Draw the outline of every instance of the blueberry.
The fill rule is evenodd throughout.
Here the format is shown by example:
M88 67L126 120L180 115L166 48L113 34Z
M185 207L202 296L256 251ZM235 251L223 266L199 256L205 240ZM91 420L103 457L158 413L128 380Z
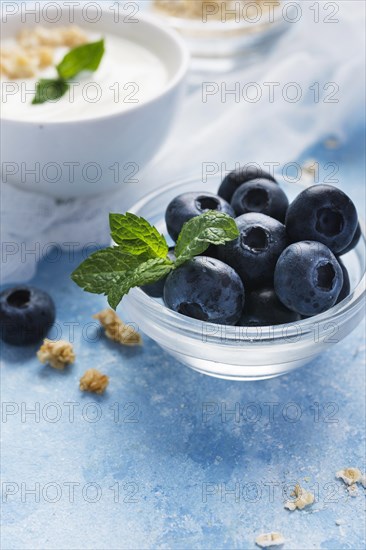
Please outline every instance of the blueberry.
M343 276L343 285L337 300L336 303L337 304L344 300L347 296L349 296L351 289L350 280L349 276L348 271L344 264L340 258L337 258L339 264L342 270Z
M23 286L5 290L0 295L0 306L1 336L4 341L10 344L19 346L32 344L36 343L44 337L53 324L55 319L55 307L53 301L49 295L43 291L32 287Z
M207 257L196 257L175 270L169 274L164 289L164 300L167 307L181 314L203 321L227 325L235 325L240 318L244 303L244 288L239 276L233 269L219 260Z
M230 203L234 193L238 187L247 182L259 178L268 180L272 181L276 183L275 178L259 167L253 166L249 166L240 168L229 173L224 179L221 184L219 188L218 195Z
M162 279L154 283L147 285L142 286L141 289L149 296L153 298L163 298L164 288L167 276ZM174 247L170 247L169 249L168 256L170 260L175 261Z
M263 326L293 323L300 320L301 316L285 307L278 298L273 288L266 288L253 291L246 296L244 311L238 324L241 326Z
M284 223L289 202L286 195L278 185L272 181L264 179L255 179L239 186L232 197L231 204L237 216L251 212L258 212L267 215Z
M361 231L361 227L359 222L358 224L355 233L349 245L339 253L339 255L343 255L349 252L354 249L357 245L361 237L362 232Z
M303 241L292 244L284 250L277 262L274 278L274 286L277 296L286 307L304 316L311 316L324 312L335 304L341 291L343 283L343 275L342 270L335 256L324 244L312 241Z
M252 288L263 287L267 285L272 286L273 282L273 276L277 260L282 252L288 244L285 226L277 220L263 214L257 213L248 213L238 217L236 221L240 234L238 238L223 245L219 246L219 259L231 266L238 273L242 280L245 287Z
M218 246L216 245L211 244L202 254L202 255L217 259L218 259Z
M356 231L358 222L356 209L352 201L344 192L330 185L314 185L301 192L289 206L286 218L286 227L290 238L292 242L308 240L315 241L325 244L335 254L339 253L350 244Z
M209 210L216 210L227 214L235 218L234 211L230 204L220 197L212 193L198 192L188 192L180 195L171 201L168 206L166 211L165 218L167 230L172 239L176 241L181 230L185 222Z

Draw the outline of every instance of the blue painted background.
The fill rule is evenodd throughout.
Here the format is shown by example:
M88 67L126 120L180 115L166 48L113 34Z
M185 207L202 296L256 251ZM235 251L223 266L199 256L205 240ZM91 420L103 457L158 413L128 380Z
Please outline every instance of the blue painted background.
M41 264L33 284L52 293L57 307L57 329L49 336L73 340L77 362L62 373L41 365L35 357L37 348L19 349L3 346L0 372L2 405L1 428L2 517L1 548L5 550L178 549L255 549L255 537L261 532L280 531L286 537L285 549L364 550L366 536L364 491L360 486L357 497L350 497L343 482L335 479L335 471L352 465L365 470L365 322L345 340L304 368L278 379L247 383L231 382L205 377L177 363L145 336L143 348L124 348L105 339L91 316L107 305L101 297L84 294L68 277L81 258L78 254L73 258L66 255ZM301 159L316 158L322 165L335 161L340 168L338 184L350 194L364 217L365 193L364 128L335 151L318 144ZM104 397L81 393L77 387L80 376L92 366L110 375L111 383ZM285 511L286 490L296 482L315 493L316 504L300 512Z
M28 549L253 549L256 535L262 532L281 531L287 540L285 549L343 549L362 550L365 546L364 491L360 487L358 497L350 497L344 485L334 477L336 470L351 466L364 468L365 448L365 368L364 323L344 341L309 365L287 376L267 381L243 383L212 379L196 373L174 361L145 336L143 348L124 348L104 339L91 317L106 304L101 297L85 294L69 280L69 274L82 258L64 256L53 262L42 262L33 284L52 293L57 306L57 331L50 336L73 339L77 358L75 364L62 373L38 364L34 348L23 350L4 346L1 369L2 389L2 548L9 550ZM335 152L319 145L305 157L314 156L322 163L336 160L340 165L339 184L349 192L362 211L364 203L364 143L361 132ZM112 378L108 390L102 398L78 392L78 379L90 367L99 368ZM316 493L316 502L311 508L291 513L283 508L287 484L292 486L295 480Z

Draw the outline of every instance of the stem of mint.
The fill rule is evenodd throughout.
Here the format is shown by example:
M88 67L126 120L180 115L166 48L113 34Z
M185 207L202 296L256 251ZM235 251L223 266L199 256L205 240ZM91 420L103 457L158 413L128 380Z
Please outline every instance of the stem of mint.
M172 262L168 256L168 245L164 237L147 220L130 213L124 214L110 214L111 235L117 246L104 249L94 253L88 258L72 273L71 277L75 283L88 292L107 295L109 304L115 310L123 297L132 288L154 283L165 277L174 269L178 268L184 263L201 254L211 245L221 245L238 237L239 232L234 219L224 213L213 211L209 211L192 219L185 223L179 235L175 249L176 260Z

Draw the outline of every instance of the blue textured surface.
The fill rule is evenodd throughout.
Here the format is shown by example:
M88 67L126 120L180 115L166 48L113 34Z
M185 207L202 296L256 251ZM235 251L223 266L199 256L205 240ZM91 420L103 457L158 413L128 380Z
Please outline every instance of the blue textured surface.
M3 409L2 424L3 525L1 536L3 549L253 549L256 535L262 532L281 531L287 540L285 548L298 549L320 548L361 550L365 547L364 492L360 486L357 498L351 498L342 482L335 479L335 472L343 467L356 466L364 469L365 449L365 414L364 323L344 341L306 367L281 378L261 382L241 383L212 379L196 373L177 363L145 337L142 349L123 348L104 339L91 317L106 304L101 297L84 294L69 279L68 275L81 259L64 256L53 263L43 262L33 283L51 292L56 302L58 332L50 336L70 338L70 323L76 323L73 338L77 359L75 364L62 373L40 365L35 357L35 348L24 350L4 347L1 372ZM323 162L335 160L341 164L341 186L346 188L362 210L364 202L364 164L360 137L355 136L351 143L336 152L318 148L305 156L314 155ZM292 513L284 509L284 488L296 481L316 492L316 503L310 508ZM99 368L110 376L111 382L106 395L81 394L78 389L78 378L90 367ZM39 418L25 411L39 408ZM236 407L236 416L228 412Z

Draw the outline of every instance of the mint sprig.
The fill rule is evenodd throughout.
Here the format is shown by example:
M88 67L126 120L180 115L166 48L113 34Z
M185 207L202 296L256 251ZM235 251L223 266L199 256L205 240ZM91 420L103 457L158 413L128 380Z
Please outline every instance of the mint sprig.
M234 219L226 214L214 211L208 211L200 216L191 219L184 225L178 238L175 253L176 260L172 262L168 256L169 247L163 235L159 234L158 230L143 218L130 213L124 214L110 214L111 235L117 246L111 247L95 252L80 265L71 275L72 280L87 292L106 295L110 306L115 309L131 288L150 284L158 281L190 259L204 252L211 244L218 245L232 240L238 237L239 232Z
M217 245L225 244L225 242L235 239L239 234L237 226L234 219L224 213L215 211L209 211L199 216L193 218L185 223L179 235L175 249L176 260L175 265L180 266L185 262L207 250L210 244Z
M174 268L174 264L169 259L155 258L144 261L135 267L130 269L110 290L108 294L108 304L114 309L116 309L118 305L131 288L145 285L153 283L165 277Z
M68 80L73 78L83 71L96 71L98 68L105 51L104 44L104 38L99 41L85 44L72 49L68 52L60 63L56 66L58 74L61 79Z
M51 79L40 79L37 83L35 96L32 102L34 105L44 103L48 101L54 101L62 97L68 91L69 87L67 80L70 80L83 71L93 71L97 70L105 51L104 44L104 38L99 41L85 44L74 48L67 53L62 60L56 67L59 78Z
M115 309L123 297L132 287L145 285L160 279L168 274L173 267L173 263L168 259L158 258L150 259L145 255L135 256L125 253L118 247L110 247L94 253L83 262L72 274L72 279L87 292L106 295L110 306Z
M72 273L72 279L87 292L108 295L114 286L118 286L129 270L134 269L141 263L141 259L125 254L117 247L109 247L93 253Z
M135 255L139 255L143 253L147 254L149 258L166 258L169 250L167 243L163 235L159 234L157 229L144 219L131 213L126 213L125 215L112 213L109 217L111 232L111 236L115 243L119 245L122 251Z
M35 96L32 102L34 105L38 104L42 104L48 101L54 101L58 99L64 95L67 91L69 89L69 85L61 79L40 79L37 84Z

